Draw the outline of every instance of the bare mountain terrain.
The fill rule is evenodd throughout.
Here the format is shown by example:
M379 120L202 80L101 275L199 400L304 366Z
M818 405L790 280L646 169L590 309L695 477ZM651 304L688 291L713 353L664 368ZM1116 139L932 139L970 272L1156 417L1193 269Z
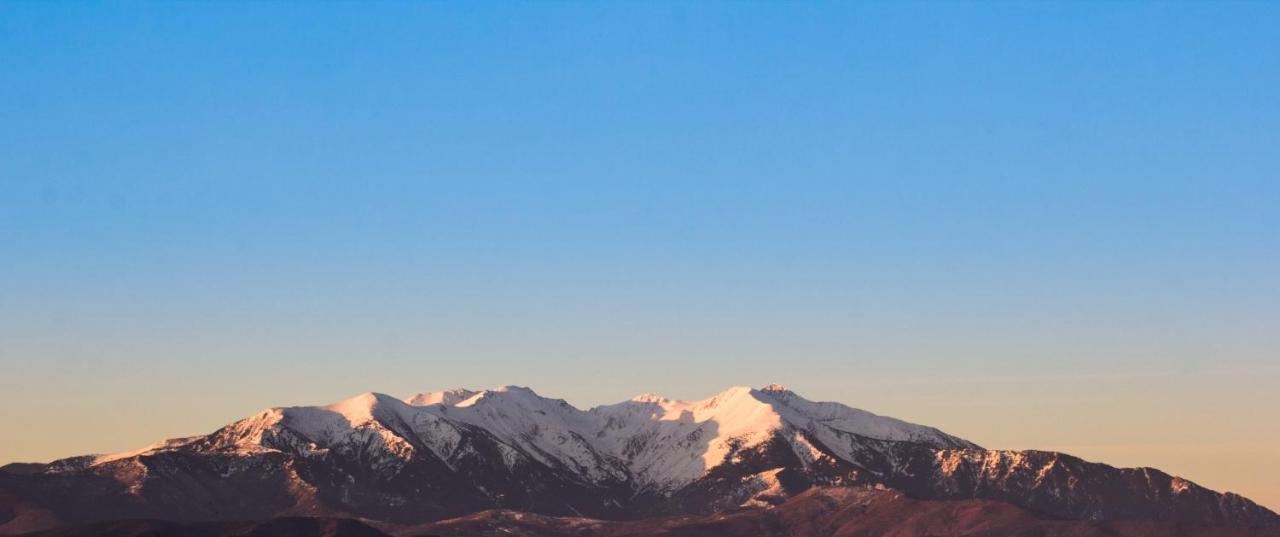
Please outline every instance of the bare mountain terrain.
M556 517L506 510L488 510L453 519L418 525L401 526L387 523L364 523L350 519L282 518L259 522L226 522L180 523L160 521L127 521L105 522L33 533L30 537L249 537L283 535L298 537L362 536L367 537L873 537L993 537L1016 536L1061 537L1273 537L1280 534L1280 528L1216 528L1138 520L1120 521L1089 521L1052 519L1007 503L984 500L937 501L915 500L895 491L854 487L810 489L774 507L742 509L714 514L661 517L627 521L610 521L572 517Z

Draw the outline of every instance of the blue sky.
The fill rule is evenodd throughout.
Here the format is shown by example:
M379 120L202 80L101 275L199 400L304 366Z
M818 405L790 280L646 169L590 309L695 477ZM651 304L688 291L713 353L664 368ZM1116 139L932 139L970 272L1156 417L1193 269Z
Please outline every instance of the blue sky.
M921 421L996 447L1109 446L1114 450L1161 430L1214 426L1238 448L1266 440L1248 423L1279 421L1280 354L1280 147L1280 8L1270 3L299 3L12 3L0 6L0 356L5 423L27 430L0 459L36 459L145 445L159 436L199 433L268 405L318 403L369 390L401 394L446 387L526 384L586 407L650 390L676 397L704 397L728 385L785 382L800 393ZM1086 439L1097 423L1056 431L1035 428L1046 413L1110 412L1123 401L1113 437ZM1216 410L1194 424L1161 418L1178 405ZM93 441L66 437L71 422L94 429ZM1007 421L973 418L966 398Z

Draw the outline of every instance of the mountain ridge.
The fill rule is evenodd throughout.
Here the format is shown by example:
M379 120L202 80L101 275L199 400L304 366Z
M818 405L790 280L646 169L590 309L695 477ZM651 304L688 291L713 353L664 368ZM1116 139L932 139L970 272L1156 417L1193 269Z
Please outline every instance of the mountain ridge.
M1280 525L1279 516L1238 495L1218 493L1159 471L1115 468L1052 452L989 450L940 430L830 402L812 402L777 384L763 388L733 387L703 400L681 401L646 393L623 402L582 410L519 385L482 390L451 389L399 398L371 391L327 405L270 408L205 435L162 441L138 450L72 458L0 472L0 508L0 531L12 529L16 515L4 518L3 511L41 510L60 523L131 517L189 521L308 516L354 517L408 524L429 522L498 507L551 515L625 519L678 514L706 514L744 508L768 508L813 487L884 486L929 500L985 499L1006 502L1055 517L1092 520L1141 519L1226 526Z

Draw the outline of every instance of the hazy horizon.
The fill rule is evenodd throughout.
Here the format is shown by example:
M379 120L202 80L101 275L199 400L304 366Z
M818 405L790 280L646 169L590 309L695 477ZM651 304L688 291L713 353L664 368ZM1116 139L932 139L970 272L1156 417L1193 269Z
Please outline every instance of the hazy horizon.
M783 384L802 394L938 428L990 448L1055 450L1120 466L1149 466L1280 509L1280 344L1280 98L1280 4L1140 3L575 4L283 4L0 3L0 393L0 464L139 448L164 438L204 433L268 407L330 403L369 390L400 396L447 388L519 384L584 408L650 392L699 400L732 385Z

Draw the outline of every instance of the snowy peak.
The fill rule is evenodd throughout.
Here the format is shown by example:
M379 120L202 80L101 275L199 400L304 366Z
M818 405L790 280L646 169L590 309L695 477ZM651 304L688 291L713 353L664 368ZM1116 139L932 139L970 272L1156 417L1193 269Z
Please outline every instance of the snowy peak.
M516 385L507 385L485 390L472 390L464 388L453 388L440 391L424 392L407 397L403 401L412 406L426 406L439 404L448 407L465 407L470 406L486 398L503 397L498 394L506 394L510 397L531 401L542 399L552 401L560 402L560 400L543 398L530 388Z
M629 400L629 402L648 404L658 404L667 401L667 399L659 395L651 393L644 393L636 396Z
M473 396L478 392L462 388L452 388L447 390L432 392L427 392L416 394L405 399L404 401L411 406L426 406L435 404L439 404L445 406L452 406Z
M460 426L477 428L522 455L549 467L565 469L587 482L630 481L671 491L696 480L727 461L732 454L783 438L796 452L797 457L808 461L825 456L808 442L816 438L835 456L850 462L860 461L866 440L921 443L932 448L973 447L971 443L933 429L874 414L835 403L814 403L777 384L758 389L736 385L702 400L673 400L654 394L643 394L624 402L583 411L562 400L543 397L527 387L511 385L477 391L458 388L415 395L402 401L382 394L368 393L326 406L287 408L280 420L309 441L324 445L339 443L344 435L362 437L370 427L392 440L385 431L399 431L407 422L432 431L453 430ZM440 444L425 435L410 431L410 436L444 454L457 439Z
M375 409L381 406L389 404L395 406L402 405L403 402L389 395L372 392L368 392L328 405L319 407L323 410L336 413L347 419L348 423L355 425L374 420Z
M760 389L763 392L771 392L782 393L784 392L789 393L789 391L784 385L773 383L775 384L770 384Z
M628 472L600 448L600 444L591 439L600 429L598 417L578 409L563 400L542 397L529 388L517 386L504 386L477 392L451 406L439 406L419 407L426 411L438 413L440 417L484 430L503 444L548 467L568 470L584 481L593 483L605 481L625 481Z
M116 506L124 510L143 496L170 507L178 497L194 510L184 516L207 517L209 490L237 499L257 494L258 500L243 505L289 505L365 516L432 517L447 511L468 512L503 506L577 516L628 516L768 505L813 486L885 485L921 497L952 499L975 497L1020 502L1055 516L1094 519L1115 519L1151 516L1213 524L1280 523L1276 515L1234 495L1221 495L1156 471L1116 469L1048 452L993 452L935 429L831 402L814 402L776 383L759 389L734 386L703 400L674 400L651 393L585 411L517 385L477 391L458 388L419 394L403 399L369 392L327 405L271 408L203 436L164 441L140 450L111 455L78 457L50 463L42 472L58 486L34 490L37 497L56 489L70 493L100 489L89 481L83 486L62 486L63 480L109 476L127 486L128 500ZM150 507L143 505L130 515L148 517ZM258 511L235 511L239 517L259 517ZM238 509L239 503L214 505L218 509ZM89 511L101 511L94 497Z
M802 428L822 432L828 430L840 433L847 433L878 440L919 443L938 448L969 448L978 446L966 440L945 433L935 428L916 424L832 402L813 402L777 385L773 385L761 390L753 390L752 395L758 400L770 405L787 421Z
M499 444L507 465L518 459L531 460L554 469L563 469L589 483L629 481L663 490L674 490L698 479L731 459L733 454L780 440L789 445L799 459L812 462L830 456L856 465L863 461L870 448L868 442L909 442L933 449L977 447L973 444L937 430L834 403L810 401L781 386L772 384L759 390L737 385L702 400L672 400L656 394L642 394L622 403L581 410L563 400L544 397L525 387L511 385L477 391L459 388L418 394L402 400L385 394L369 392L323 406L273 408L227 427L218 445L244 452L278 449L324 450L373 445L392 451L398 460L412 450L425 448L449 462L467 431L479 431ZM811 441L818 441L826 450L815 449ZM163 443L148 450L168 448Z
M771 384L759 390L743 386L731 387L707 399L688 401L668 399L655 394L642 394L622 403L594 408L591 412L616 418L624 415L649 416L658 421L715 421L718 429L736 433L750 430L766 432L786 424L799 429L825 428L878 440L920 442L936 447L977 447L972 443L944 433L934 428L915 424L854 408L838 403L810 401L779 384Z
M551 399L540 396L530 388L512 385L508 385L472 393L471 395L455 404L456 407L467 407L482 403L491 403L502 401L523 407L537 407L545 405L568 406L567 402L559 399Z
M972 443L927 427L877 415L836 403L814 403L779 385L775 384L758 390L743 386L731 387L709 398L698 400L673 400L654 394L643 394L621 403L596 407L587 412L600 419L594 442L601 451L611 454L624 463L637 483L663 490L673 490L692 482L723 464L730 463L745 450L768 449L779 442L790 447L796 459L816 463L821 461L836 462L833 456L848 463L857 463L866 457L874 442L914 442L930 448L973 447ZM821 442L827 451L815 448L813 439Z

